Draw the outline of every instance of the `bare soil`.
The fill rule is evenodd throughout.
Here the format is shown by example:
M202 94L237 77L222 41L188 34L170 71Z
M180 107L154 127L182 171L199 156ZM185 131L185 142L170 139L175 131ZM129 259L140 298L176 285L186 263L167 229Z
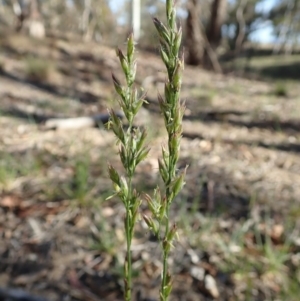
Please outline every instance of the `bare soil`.
M1 37L0 46L1 71L0 76L0 236L0 300L21 300L21 297L6 297L20 289L19 294L27 293L27 300L34 300L33 295L50 300L122 300L122 263L124 252L124 235L122 231L124 210L117 200L105 201L112 188L106 172L107 160L120 167L114 135L102 125L95 128L67 130L46 130L43 123L50 118L64 118L105 113L108 107L118 108L111 78L111 72L122 78L114 49L101 45L48 38L40 42L24 36ZM185 67L181 98L186 102L180 164L179 169L189 165L185 189L172 207L172 218L181 226L179 242L175 246L172 263L175 277L172 300L289 300L281 299L288 277L298 283L300 244L299 240L300 190L300 85L288 81L288 97L278 97L273 93L275 83L238 78L233 75L217 75L197 68ZM149 191L155 187L158 179L157 159L165 139L162 120L156 98L158 92L162 92L165 75L164 68L157 55L139 50L137 54L138 67L137 84L144 86L149 104L144 107L136 123L148 129L152 150L149 157L140 166L136 180L137 187ZM134 291L135 300L157 300L161 265L158 245L142 223L138 227L133 249L134 265L136 272ZM288 257L278 269L261 269L267 257L260 248L268 237L272 240L271 245L275 251L285 249ZM26 69L29 56L49 63L49 73L45 79L30 78ZM242 250L233 236L245 225L249 227L241 234ZM243 263L250 258L254 259L249 268ZM257 232L262 241L258 248ZM295 283L295 297L300 290ZM142 211L147 214L147 208L143 204Z

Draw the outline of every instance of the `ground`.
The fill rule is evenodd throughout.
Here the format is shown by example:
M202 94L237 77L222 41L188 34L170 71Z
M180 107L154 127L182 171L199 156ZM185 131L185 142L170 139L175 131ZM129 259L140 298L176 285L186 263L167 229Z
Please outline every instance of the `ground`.
M107 46L51 37L41 41L18 35L1 36L0 51L0 234L0 300L21 300L2 297L11 289L21 289L32 296L39 296L51 300L122 300L122 263L124 254L123 207L117 199L105 200L113 191L107 172L107 161L121 171L114 135L101 124L93 128L55 130L46 128L47 119L106 114L108 106L118 110L117 97L113 90L111 72L123 79L114 49ZM174 276L173 300L297 300L300 292L300 226L298 221L300 213L300 87L296 81L281 81L263 78L252 80L230 73L219 75L196 68L186 67L184 71L182 98L186 105L179 169L188 166L185 188L172 206L171 214L179 229L179 240L174 247L171 263ZM157 101L157 93L162 91L166 72L157 54L138 50L137 57L138 66L137 85L143 85L149 103L142 110L135 124L147 128L151 153L138 169L135 184L138 189L149 192L159 183L157 162L161 147L165 142L165 135ZM134 267L134 300L157 300L161 265L159 248L141 221L137 226L133 249ZM141 210L147 215L147 207L144 203Z

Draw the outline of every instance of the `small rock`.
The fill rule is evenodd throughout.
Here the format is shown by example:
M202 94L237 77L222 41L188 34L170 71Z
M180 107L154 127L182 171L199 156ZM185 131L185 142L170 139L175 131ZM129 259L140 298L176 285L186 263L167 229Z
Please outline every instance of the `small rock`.
M39 39L43 39L45 36L45 28L43 23L39 20L31 20L31 21L29 25L29 35L35 38Z
M106 207L101 210L103 217L109 217L114 215L115 214L115 210L113 208L109 207Z
M219 295L219 290L218 290L216 281L215 280L212 276L208 274L208 275L205 276L205 278L204 282L205 288L210 295L214 298L218 298L220 294Z
M229 248L229 251L233 253L237 253L241 252L242 248L239 246L235 244L230 244L228 248Z
M204 268L195 266L193 266L192 268L191 266L190 272L191 276L196 279L200 281L203 281L204 280L205 272Z
M188 249L190 250L187 250L187 252L190 257L191 261L193 264L197 264L199 261L199 257L196 252L192 249Z

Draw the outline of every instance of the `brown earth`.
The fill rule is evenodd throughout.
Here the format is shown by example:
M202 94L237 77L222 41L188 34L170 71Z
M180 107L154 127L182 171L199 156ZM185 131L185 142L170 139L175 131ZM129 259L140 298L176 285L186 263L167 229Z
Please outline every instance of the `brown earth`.
M34 294L52 300L122 300L122 271L120 267L124 253L124 235L122 231L124 210L117 200L105 201L112 188L106 172L108 160L119 167L114 135L103 126L74 130L48 130L43 126L48 118L85 116L106 113L107 107L117 107L111 76L112 72L122 78L114 50L107 46L50 39L35 41L23 36L1 37L0 110L0 168L0 300L22 300L4 297L9 288L20 289L30 294L26 300L32 300ZM300 251L298 218L300 214L300 86L290 81L287 97L278 97L273 93L274 83L250 80L227 75L218 75L187 66L184 71L182 98L186 104L181 152L180 169L189 164L185 189L172 207L172 217L180 226L180 238L174 251L172 264L175 276L172 300L271 300L282 293L284 281L300 269L294 258ZM158 92L163 90L164 69L157 55L138 50L138 64L137 85L143 84L149 104L144 107L137 123L148 128L152 152L139 168L136 183L139 188L149 190L155 187L158 177L156 161L165 138L156 98ZM161 265L157 245L142 223L138 227L133 249L134 265L136 272L134 294L136 300L157 300ZM272 238L272 247L282 250L289 236L288 258L276 272L260 269L265 259L259 248L254 228L258 229L261 239ZM46 79L28 77L28 57L38 58L50 65ZM233 237L243 227L247 228L242 234L242 250ZM252 258L251 268L242 269L245 258Z

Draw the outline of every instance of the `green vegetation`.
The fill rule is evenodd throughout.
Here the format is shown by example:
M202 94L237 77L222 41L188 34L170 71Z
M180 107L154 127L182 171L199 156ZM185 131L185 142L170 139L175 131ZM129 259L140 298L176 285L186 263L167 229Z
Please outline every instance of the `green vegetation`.
M25 66L24 70L26 78L33 81L43 82L47 81L50 77L51 72L53 67L47 60L38 58L31 57L27 57L24 62Z
M160 38L160 51L162 60L166 66L168 77L165 84L165 94L163 98L160 94L158 100L168 136L167 148L162 147L162 159L159 159L159 171L164 184L164 192L160 191L159 186L155 189L153 198L148 195L145 196L152 216L143 216L144 220L152 233L159 241L162 249L163 265L160 294L160 301L167 301L172 289L172 280L168 265L168 259L177 231L176 223L171 226L170 217L170 205L183 187L184 183L185 171L178 173L177 168L177 163L179 156L182 131L182 120L184 112L184 106L180 104L181 74L183 67L183 58L179 56L181 41L182 29L176 26L176 13L173 0L166 0L166 8L167 26L154 17L153 21ZM134 233L134 228L139 212L139 207L142 201L140 195L135 189L132 182L137 165L147 156L149 149L145 147L146 131L133 127L134 118L145 101L144 95L138 96L137 91L133 86L136 72L136 64L133 57L134 51L134 42L132 34L127 40L127 52L125 56L119 48L117 52L127 84L123 87L119 80L113 75L114 86L120 97L119 103L128 122L128 129L125 131L120 120L112 110L109 124L121 145L119 152L121 161L126 173L126 178L119 175L113 167L109 164L109 175L114 185L115 193L122 201L126 209L125 228L127 250L124 268L125 300L130 301L132 297L132 264L131 245Z
M287 85L283 82L277 82L275 85L273 92L274 95L280 97L287 97L288 95L288 89Z
M128 122L128 129L125 131L119 118L112 109L110 112L111 119L108 125L109 129L111 127L118 140L121 145L120 152L121 161L126 173L126 178L119 175L111 164L108 168L110 177L114 185L115 195L119 196L124 205L126 210L125 223L126 242L127 248L126 257L124 265L125 300L130 301L132 292L132 266L131 247L134 231L134 227L138 217L138 212L141 201L139 193L135 190L132 182L136 167L148 155L149 149L144 146L146 135L146 131L133 127L134 118L140 108L144 102L143 95L138 96L137 91L133 86L135 78L136 68L136 64L134 60L134 45L133 34L128 38L127 45L127 52L126 57L119 48L117 52L126 80L126 86L122 87L118 79L113 74L113 79L116 91L119 95L121 99L119 103L125 115Z
M297 80L299 55L283 56L254 55L249 61L242 57L235 61L244 73L219 75L196 68L185 67L181 98L186 100L187 106L183 122L183 136L181 140L180 113L179 91L182 62L171 39L179 39L179 30L172 31L171 16L162 23L155 19L162 48L161 58L157 57L158 49L153 53L147 52L138 44L138 72L134 83L135 63L132 36L128 40L127 50L117 52L122 68L117 68L115 52L103 43L78 43L78 39L63 40L56 36L49 52L50 39L32 41L24 35L18 35L13 43L1 46L5 72L1 74L0 95L1 100L0 137L0 215L2 268L0 274L4 286L16 285L24 279L29 279L32 290L49 300L57 293L58 297L52 300L90 298L77 293L92 293L102 300L121 300L124 290L123 279L132 276L125 286L132 300L158 299L165 300L173 283L169 300L194 300L215 298L206 286L205 277L211 277L219 295L215 300L247 301L284 300L298 301L300 292L300 255L299 156L300 134L299 130L300 88ZM107 105L118 112L120 104L127 113L127 120L117 120L112 112L112 130L106 131L103 127L61 130L46 130L43 123L48 117L75 117L106 113ZM51 75L51 85L23 81L28 58L43 58L48 54L58 66L52 78L50 62L47 78ZM117 193L122 197L123 203L116 198L105 201L111 193L111 181L107 175L107 162L111 162L115 170L110 169ZM145 90L149 93L146 97L136 89L135 83L142 83L145 75L154 79ZM114 72L113 82L120 98L119 102L112 103L113 85L109 83L111 68ZM181 180L186 165L190 165L183 190L174 198ZM147 117L131 119L141 105ZM203 271L203 279L192 274L191 270L196 267ZM137 164L147 153L147 141L152 150L146 159ZM40 286L40 274L51 287ZM23 258L30 277L23 273ZM35 79L43 82L43 75L33 75ZM126 252L132 255L131 269L129 265L130 255L124 260ZM35 260L47 258L46 266ZM117 143L113 131L119 135L122 141ZM125 247L127 239L132 245L131 251ZM154 97L158 90L161 95L158 102ZM103 287L110 287L110 293L102 291ZM260 80L248 79L253 75ZM36 59L43 65L49 63ZM166 64L166 72L160 58ZM161 83L166 78L166 87ZM118 148L122 156L118 158Z
M12 154L1 151L0 154L0 188L8 188L9 184L17 179L21 177L29 176L33 177L39 172L40 168L40 163L38 159L31 152L23 154Z

